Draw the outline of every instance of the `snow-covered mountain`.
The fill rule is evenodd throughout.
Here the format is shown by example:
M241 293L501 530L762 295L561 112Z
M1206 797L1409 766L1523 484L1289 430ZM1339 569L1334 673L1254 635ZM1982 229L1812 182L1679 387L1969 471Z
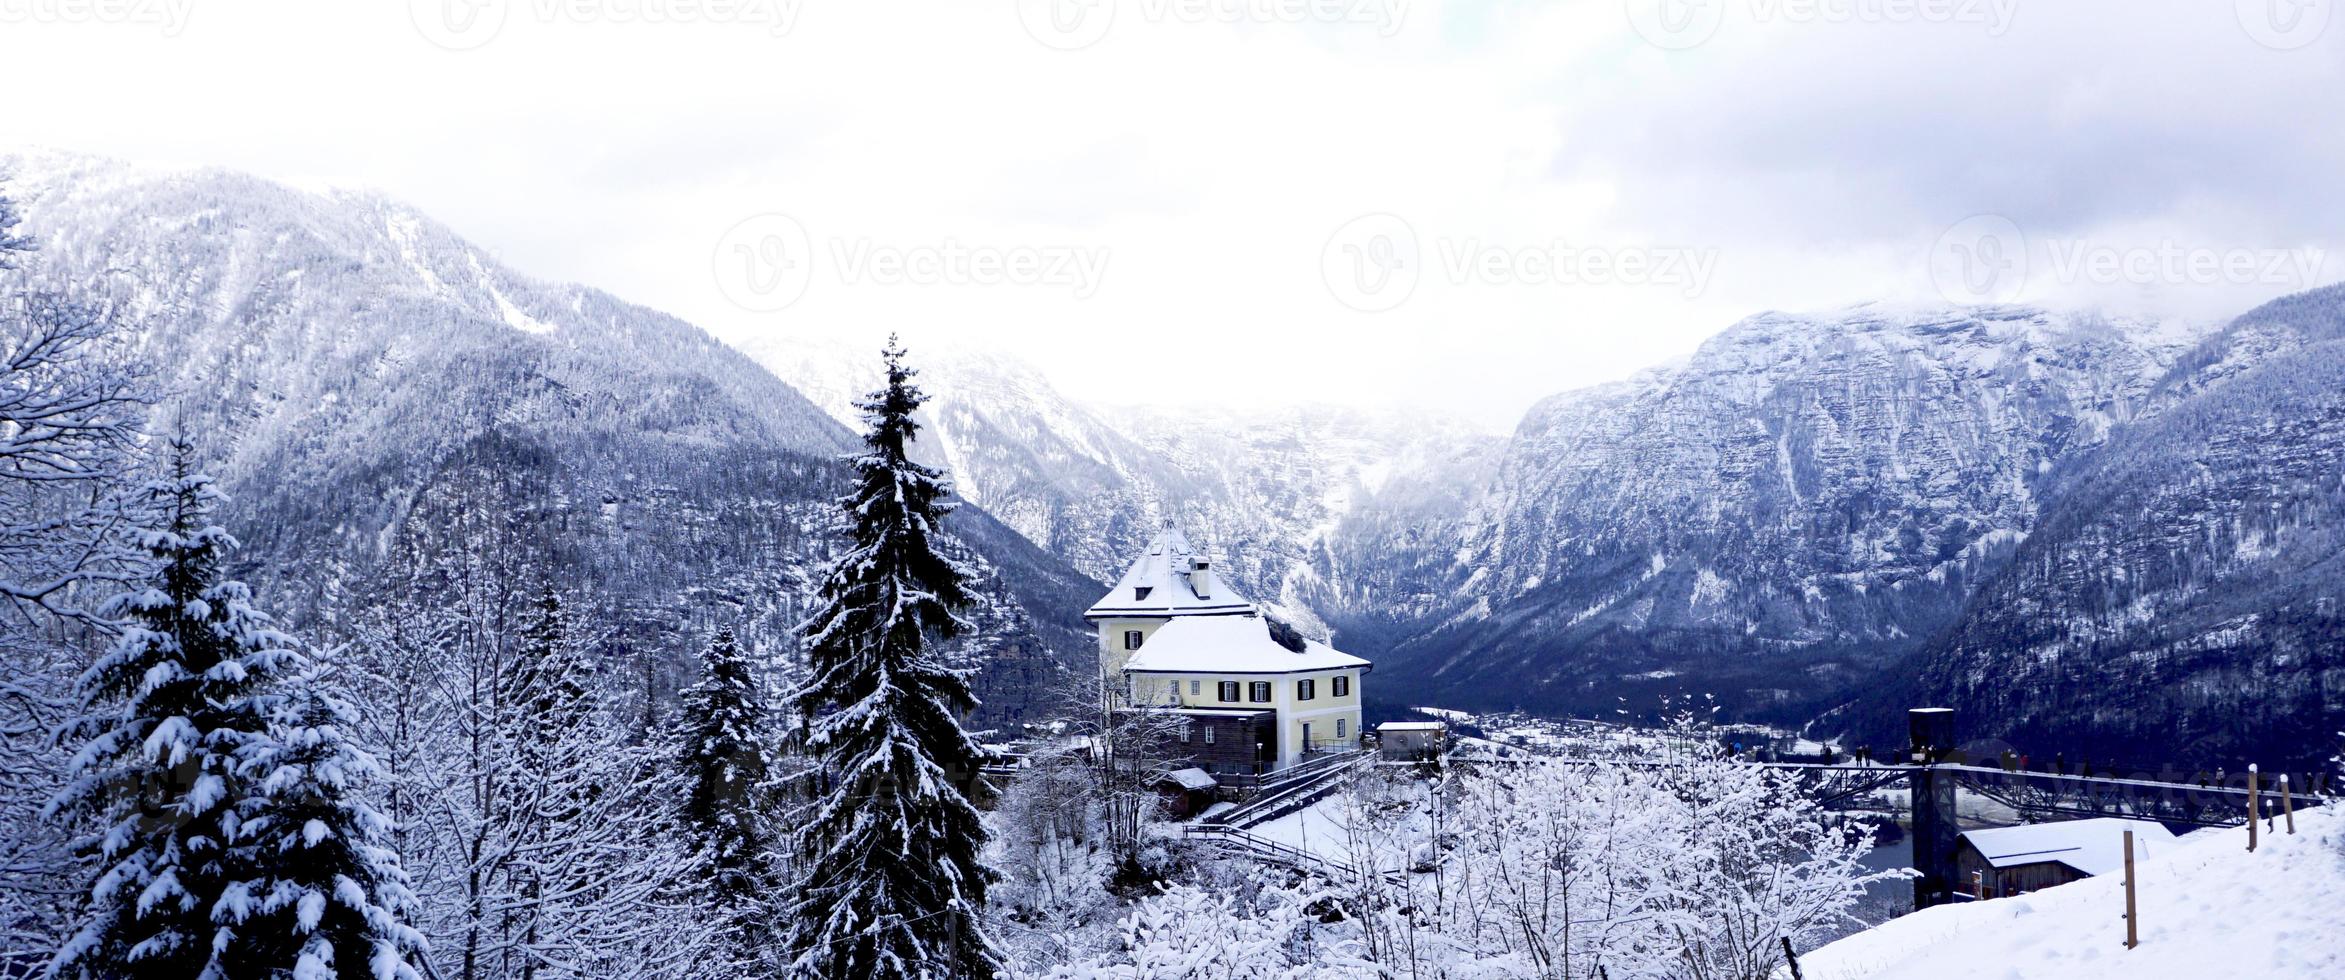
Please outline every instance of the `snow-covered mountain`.
M2315 763L2332 753L2345 708L2345 450L2345 285L2276 300L2244 315L2185 359L2159 388L2160 412L2114 433L2105 447L2061 471L2046 492L2052 503L2007 570L1984 587L1965 615L1916 665L1920 696L1963 708L1973 734L2027 744L2057 744L2083 756L2144 764L2240 758Z
M686 323L581 286L540 282L519 274L411 208L369 193L304 190L221 170L157 170L57 152L0 159L41 250L26 265L36 284L106 303L137 328L135 347L167 398L157 427L190 436L233 498L226 519L245 543L243 573L302 628L324 628L357 606L345 597L431 588L435 561L491 560L573 591L593 605L611 657L661 689L679 674L710 625L732 622L771 656L784 653L825 540L830 498L844 486L837 456L854 445L850 432L753 362ZM1013 708L1026 672L1059 656L1082 656L1089 644L1060 612L1091 601L1097 586L972 508L953 527L998 572L984 614L998 626L996 708Z
M959 491L1035 543L1095 578L1113 580L1169 518L1218 555L1236 587L1313 629L1333 621L1370 623L1435 607L1438 599L1404 571L1415 554L1452 536L1485 485L1501 440L1458 422L1405 413L1305 407L1249 412L1194 408L1091 406L1064 397L1032 366L999 351L932 345L920 349L921 381L935 399L925 411L927 460L951 472ZM745 344L746 351L842 420L852 418L852 402L870 382L862 348L828 341L783 336Z
M1973 591L2037 525L2047 475L2143 412L2162 377L2209 332L2197 324L2116 319L2027 308L1862 308L1817 315L1764 314L1736 324L1683 361L1628 381L1551 398L1531 411L1513 436L1494 487L1457 559L1446 617L1395 649L1379 671L1455 703L1593 711L1677 691L1712 692L1739 709L1799 717L1952 624Z

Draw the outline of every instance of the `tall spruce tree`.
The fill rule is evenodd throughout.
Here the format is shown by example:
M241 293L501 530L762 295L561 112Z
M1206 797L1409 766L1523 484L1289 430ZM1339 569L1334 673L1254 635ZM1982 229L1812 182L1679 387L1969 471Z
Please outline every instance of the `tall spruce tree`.
M887 384L863 400L866 451L854 458L855 490L841 498L850 544L831 564L819 590L819 608L803 628L810 677L795 695L806 748L820 759L824 789L802 815L796 843L806 872L794 905L793 973L830 978L990 977L1004 970L980 919L990 873L979 860L987 832L966 794L985 753L957 720L976 705L965 672L947 662L940 647L967 626L956 612L971 604L966 567L940 551L938 520L951 510L942 473L911 461L906 450L919 429L912 416L924 400L894 338L884 352Z
M373 757L349 743L352 713L318 667L295 675L287 695L271 699L271 736L245 745L245 773L258 790L251 813L240 828L245 842L244 881L229 888L234 901L250 905L243 941L227 958L230 976L338 980L416 980L424 939L403 917L414 901L405 872L388 846L393 826L360 796L363 785L379 776Z
M244 584L222 578L219 564L234 540L205 519L217 496L208 479L194 471L187 446L176 445L167 478L149 484L140 502L152 578L118 599L112 612L123 619L120 639L78 681L85 713L68 732L86 740L73 761L74 780L52 805L53 813L93 819L97 871L78 930L52 960L52 975L72 978L236 980L293 975L304 961L332 968L298 975L399 980L416 976L405 960L416 943L396 918L405 887L390 856L372 845L382 826L346 796L364 762L315 728L282 723L320 717L294 710L307 662L253 605ZM290 856L282 848L299 841L304 853Z
M765 743L765 710L755 671L730 628L721 629L702 653L702 680L681 694L676 766L688 784L682 808L683 826L707 857L706 899L732 923L741 953L752 953L760 943L761 904L771 892L771 867L761 796L770 766Z

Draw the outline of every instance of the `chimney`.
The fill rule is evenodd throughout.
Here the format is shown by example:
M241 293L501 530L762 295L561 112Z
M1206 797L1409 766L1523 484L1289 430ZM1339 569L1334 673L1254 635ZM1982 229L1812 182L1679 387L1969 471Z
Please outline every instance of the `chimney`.
M1213 594L1214 582L1210 560L1200 557L1191 559L1190 583L1193 591L1199 599L1211 599Z

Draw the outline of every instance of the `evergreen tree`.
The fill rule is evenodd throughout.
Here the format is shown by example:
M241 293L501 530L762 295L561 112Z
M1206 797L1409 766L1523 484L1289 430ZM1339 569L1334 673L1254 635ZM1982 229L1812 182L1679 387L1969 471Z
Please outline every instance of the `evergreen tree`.
M831 978L986 977L1003 969L979 918L990 874L979 859L987 834L962 784L974 780L984 750L959 726L958 715L975 707L966 672L947 663L939 648L967 625L955 613L971 603L965 566L939 551L938 520L951 510L941 473L909 460L906 449L919 429L912 416L924 399L893 338L885 351L886 385L863 401L866 451L853 459L857 487L839 500L851 529L848 549L832 562L818 592L819 609L803 626L810 677L795 695L807 749L820 758L825 789L802 814L797 841L806 875L794 905L794 973Z
M406 892L395 862L372 844L384 827L348 795L365 768L300 689L305 660L252 604L244 584L222 578L219 563L234 539L204 520L217 495L181 445L174 447L170 476L150 485L142 502L151 580L120 598L112 611L124 619L120 641L79 679L85 714L70 731L87 739L73 762L75 779L53 805L53 812L94 818L98 869L78 931L51 962L56 977L232 979L283 976L308 961L332 968L296 976L392 979L416 976L405 962L415 939L396 918Z
M151 581L119 598L112 612L127 619L117 644L82 675L78 685L86 713L71 730L86 740L73 765L75 779L52 807L98 820L98 870L79 929L51 964L56 976L102 978L228 978L216 952L234 941L234 925L216 922L219 900L233 879L229 850L238 840L239 810L250 790L236 754L265 736L267 724L260 685L288 665L290 642L249 606L242 585L219 578L220 553L233 543L224 531L203 521L216 496L206 477L193 473L185 446L177 448L169 477L149 485L144 503L156 525L143 536L153 567Z
M763 919L755 910L770 890L769 862L760 797L770 767L763 737L764 709L755 672L729 627L720 631L702 654L703 680L681 694L677 766L688 784L682 815L685 827L708 857L706 897L722 914L732 917L744 952L759 945L751 930Z
M413 897L396 855L384 846L393 831L389 821L359 797L360 787L378 774L372 757L351 745L344 734L352 722L351 713L317 669L309 669L296 678L287 696L273 699L272 737L247 744L244 769L258 790L254 811L241 828L249 853L250 880L231 887L231 896L252 906L243 944L227 957L232 977L292 977L308 980L415 980L423 937L403 920Z

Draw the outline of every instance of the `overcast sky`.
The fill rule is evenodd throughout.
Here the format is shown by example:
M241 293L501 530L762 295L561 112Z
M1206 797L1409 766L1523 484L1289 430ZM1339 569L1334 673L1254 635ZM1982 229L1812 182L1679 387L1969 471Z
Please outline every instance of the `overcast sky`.
M1110 401L1335 402L1432 408L1505 428L1533 400L1679 356L1743 315L1886 300L2015 299L2212 319L2345 272L2345 98L2345 18L2329 0L1578 0L1515 4L1350 0L357 0L0 0L0 62L13 78L0 110L0 141L368 186L411 201L529 274L596 285L734 337L886 330L1005 347L1038 364L1070 395Z

